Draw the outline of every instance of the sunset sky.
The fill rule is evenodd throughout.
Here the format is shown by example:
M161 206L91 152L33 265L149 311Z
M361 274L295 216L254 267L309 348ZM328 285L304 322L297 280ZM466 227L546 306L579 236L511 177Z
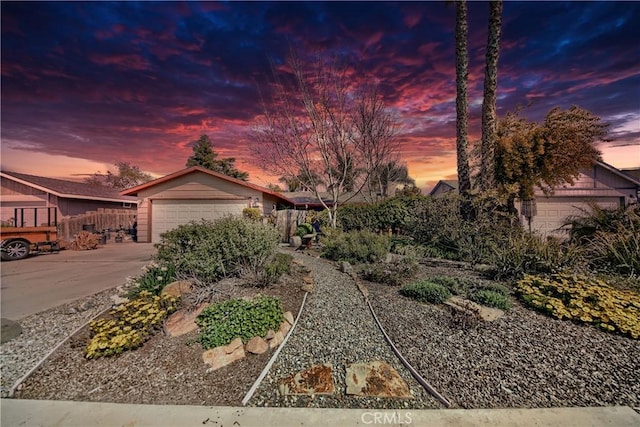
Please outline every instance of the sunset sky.
M455 8L443 1L398 3L376 2L285 2L183 2L1 2L1 169L52 177L70 178L111 169L116 161L127 161L158 177L182 169L192 152L190 142L207 133L222 157L236 156L238 169L249 171L251 181L260 185L277 182L252 162L247 134L261 113L260 91L268 94L268 84L272 79L270 60L279 65L286 57L289 46L302 53L338 54L349 59L361 79L380 81L387 105L400 119L401 156L420 187L427 190L439 179L455 177L455 73L454 40ZM501 115L519 105L528 105L524 112L530 120L541 120L553 106L567 108L574 104L589 110L611 123L612 141L600 147L606 161L619 168L640 167L640 2L505 2L499 73L498 111ZM469 3L470 96L471 140L479 139L488 5L484 2Z

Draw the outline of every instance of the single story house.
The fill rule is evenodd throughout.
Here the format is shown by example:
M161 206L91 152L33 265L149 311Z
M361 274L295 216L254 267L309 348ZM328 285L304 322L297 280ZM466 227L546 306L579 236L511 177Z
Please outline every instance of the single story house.
M637 203L640 196L640 180L606 163L598 161L590 168L583 170L575 181L573 185L565 185L556 188L553 195L547 196L538 188L535 193L537 212L532 219L531 229L544 234L562 234L561 227L567 217L580 214L582 209L587 208L589 202L595 202L604 207L623 207L633 203ZM457 191L457 181L440 181L429 194L433 196L441 195L451 191ZM522 223L527 224L527 219L520 215ZM520 209L520 203L516 203L516 208Z
M115 189L108 187L95 186L84 183L25 174L7 171L0 171L0 205L1 209L0 218L4 224L20 221L15 217L15 208L46 208L53 207L57 208L56 216L58 220L100 209L122 209L131 210L134 214L137 206L137 201L136 197L123 196ZM25 209L24 225L32 225L33 219L32 209Z
M295 204L280 193L197 166L193 166L121 192L122 195L136 197L138 201L137 234L139 242L159 243L161 234L182 224L203 219L212 220L229 215L241 215L244 208L260 208L263 215L270 215L272 210L278 207L291 207Z

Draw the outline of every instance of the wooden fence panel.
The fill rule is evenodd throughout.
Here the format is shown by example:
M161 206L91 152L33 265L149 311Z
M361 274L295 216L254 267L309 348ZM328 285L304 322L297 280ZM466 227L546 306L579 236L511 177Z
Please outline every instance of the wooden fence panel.
M84 225L94 224L95 231L101 231L105 229L116 229L123 228L128 229L132 227L136 213L125 209L99 209L96 211L89 211L84 214L71 217L60 220L58 226L58 234L59 238L69 240L73 239L74 235L83 230Z
M294 235L298 225L306 222L308 210L298 210L288 209L286 210L280 210L276 211L276 227L283 237L283 242L289 242L290 237Z

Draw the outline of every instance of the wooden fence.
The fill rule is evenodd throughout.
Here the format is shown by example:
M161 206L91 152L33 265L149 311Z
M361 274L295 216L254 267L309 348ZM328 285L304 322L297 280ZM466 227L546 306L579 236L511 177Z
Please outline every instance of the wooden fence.
M283 242L289 242L290 237L295 234L297 226L303 223L307 222L307 215L308 211L304 210L295 210L290 209L286 210L280 210L276 211L276 227L283 237Z
M96 211L92 211L79 215L59 220L58 227L58 238L69 240L73 239L74 235L83 230L83 225L92 225L96 231L101 231L105 229L118 229L122 227L126 229L131 228L135 218L136 212L124 209L99 209Z

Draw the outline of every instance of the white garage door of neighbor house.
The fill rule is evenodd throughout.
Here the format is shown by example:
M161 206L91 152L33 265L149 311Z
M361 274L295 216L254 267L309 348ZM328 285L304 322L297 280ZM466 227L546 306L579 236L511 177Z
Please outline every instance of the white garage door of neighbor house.
M588 206L585 200L565 198L557 198L557 200L549 201L538 201L537 206L537 214L532 223L532 228L544 234L564 234L559 229L567 218L570 216L583 214L580 208L588 210ZM603 207L616 207L616 201L606 198L602 198L597 202Z
M192 221L199 221L202 219L213 220L230 215L241 215L242 211L247 205L247 201L229 200L153 200L152 205L151 226L152 242L156 243L160 242L160 234Z

